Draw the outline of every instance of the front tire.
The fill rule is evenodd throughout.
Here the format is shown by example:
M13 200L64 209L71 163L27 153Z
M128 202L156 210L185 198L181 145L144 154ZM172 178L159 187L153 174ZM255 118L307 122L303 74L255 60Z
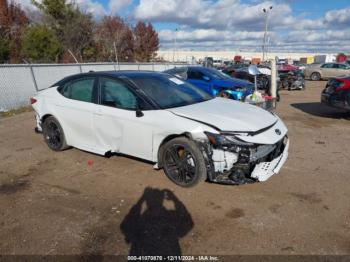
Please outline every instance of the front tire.
M161 161L164 171L166 175L171 181L180 186L185 187L191 187L206 179L207 175L206 164L202 153L194 142L189 139L185 137L177 137L165 143L161 148L160 155Z
M65 136L62 128L57 119L52 116L48 116L50 117L46 118L43 124L43 133L44 139L49 148L55 151L61 151L67 148L68 147L66 143Z

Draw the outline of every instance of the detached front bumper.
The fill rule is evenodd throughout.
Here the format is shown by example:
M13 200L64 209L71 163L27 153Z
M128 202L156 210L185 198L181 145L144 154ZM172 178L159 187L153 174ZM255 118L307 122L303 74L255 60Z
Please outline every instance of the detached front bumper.
M288 157L289 141L290 140L288 140L281 155L269 162L262 162L256 165L252 173L251 172L251 177L256 179L261 182L265 181L271 177L273 175L278 173L286 161Z

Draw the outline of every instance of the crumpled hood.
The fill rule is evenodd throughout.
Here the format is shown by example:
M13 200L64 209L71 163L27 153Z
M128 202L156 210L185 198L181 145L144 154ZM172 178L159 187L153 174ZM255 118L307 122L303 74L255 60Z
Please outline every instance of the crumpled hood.
M167 109L169 111L177 115L198 121L209 125L214 126L222 131L255 132L272 125L278 121L276 117L267 111L255 106L225 98L216 98L211 100L187 106Z

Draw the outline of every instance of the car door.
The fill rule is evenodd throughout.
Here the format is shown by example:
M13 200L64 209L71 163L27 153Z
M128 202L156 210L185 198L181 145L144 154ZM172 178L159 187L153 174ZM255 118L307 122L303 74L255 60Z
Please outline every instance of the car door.
M94 139L94 135L92 127L92 117L95 107L94 101L95 99L95 91L96 77L92 76L82 76L69 81L64 84L60 88L60 92L63 96L62 98L56 101L54 115L57 117L63 128L67 142L70 145L81 149L98 153L96 150L96 140Z
M152 124L152 114L148 111L141 112L137 110L145 108L146 102L125 82L119 79L107 77L99 77L98 85L99 89L99 103L96 107L93 118L93 124L96 138L99 144L100 148L106 152L110 151L130 155L148 160L152 159ZM138 116L136 112L140 113Z
M210 77L206 76L201 72L200 71L189 68L187 74L187 81L201 89L211 94L212 90L212 85L210 81Z
M337 74L333 76L339 76L346 75L350 74L350 67L344 64L335 64L337 68Z
M325 64L320 67L321 75L322 78L328 78L333 76L334 74L334 64L332 63L327 63Z

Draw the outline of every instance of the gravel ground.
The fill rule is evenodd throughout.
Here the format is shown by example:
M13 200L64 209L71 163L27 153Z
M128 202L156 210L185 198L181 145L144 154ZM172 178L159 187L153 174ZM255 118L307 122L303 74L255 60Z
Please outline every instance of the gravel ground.
M41 136L33 132L34 122L32 111L0 120L0 236L0 254L132 254L136 252L153 253L168 252L185 255L204 254L350 254L350 166L349 162L350 148L350 115L319 104L321 90L326 82L308 82L306 91L281 91L282 99L276 110L288 127L291 141L289 158L281 172L265 182L241 186L232 186L204 183L189 189L180 188L170 182L161 171L154 171L151 164L129 158L117 156L106 158L75 149L57 153L49 150Z

